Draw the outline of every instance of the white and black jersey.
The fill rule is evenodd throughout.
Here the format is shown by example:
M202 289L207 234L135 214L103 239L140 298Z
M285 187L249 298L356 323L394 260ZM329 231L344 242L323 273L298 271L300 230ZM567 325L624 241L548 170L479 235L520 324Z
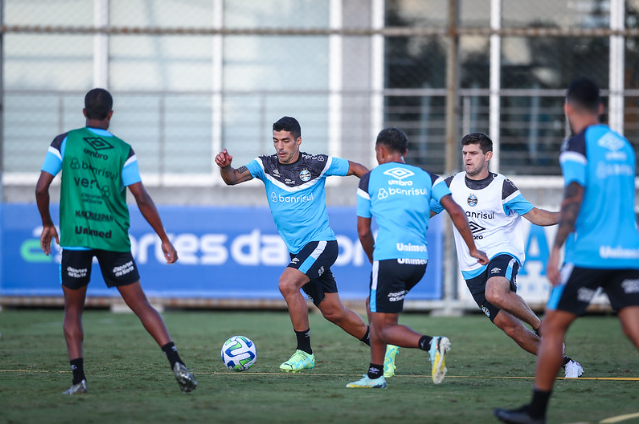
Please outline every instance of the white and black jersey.
M444 180L451 190L453 199L464 211L467 217L477 248L485 252L490 259L501 254L509 254L518 260L521 266L525 259L523 233L521 225L521 216L533 209L533 205L525 199L516 186L501 174L490 173L486 179L480 180L473 180L468 178L465 172L461 172ZM486 267L480 264L469 254L469 250L457 229L453 226L457 254L460 268L465 279L471 279L482 273ZM431 210L438 213L444 209L439 203L431 203Z

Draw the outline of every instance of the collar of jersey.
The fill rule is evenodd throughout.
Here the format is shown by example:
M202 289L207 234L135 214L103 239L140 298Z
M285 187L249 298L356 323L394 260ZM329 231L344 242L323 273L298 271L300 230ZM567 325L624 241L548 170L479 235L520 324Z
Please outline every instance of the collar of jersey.
M112 137L114 135L109 132L109 131L102 129L89 127L85 127L89 130L97 135Z
M258 163L262 169L263 173L268 180L279 188L285 191L290 192L295 192L307 189L313 186L319 182L324 174L329 169L332 162L332 157L328 156L326 163L322 171L318 177L311 180L298 186L290 187L278 180L273 177L265 171L263 163L261 157ZM293 165L291 164L285 164L288 165Z
M480 180L473 180L469 178L467 174L464 175L465 181L466 186L470 189L475 190L480 190L486 188L495 178L497 174L489 173L489 176L484 179Z

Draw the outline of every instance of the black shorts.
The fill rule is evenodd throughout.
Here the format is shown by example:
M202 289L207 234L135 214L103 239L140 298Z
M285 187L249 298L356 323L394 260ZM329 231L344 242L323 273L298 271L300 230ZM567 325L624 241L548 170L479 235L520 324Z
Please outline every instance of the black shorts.
M140 278L137 266L131 252L117 252L94 249L90 250L63 250L60 268L60 276L62 285L70 289L78 289L85 286L89 283L91 273L93 256L98 260L103 277L108 287L114 287L127 285L137 282Z
M302 272L309 277L310 281L302 287L303 290L314 304L318 306L325 296L325 293L337 293L337 284L330 268L336 261L338 254L338 244L336 240L330 241L313 241L304 246L300 252L296 254L290 254L291 260L288 266Z
M403 311L403 305L406 294L421 280L425 273L427 266L427 259L390 259L388 260L374 261L371 275L370 290L370 311L382 313L399 313Z
M483 273L476 277L465 281L475 301L484 313L492 322L497 315L500 309L488 302L485 296L486 284L489 278L499 276L508 279L510 283L510 289L513 293L517 291L516 278L519 268L519 262L514 257L507 254L503 254L497 256L492 259Z
M600 286L607 295L613 309L617 311L629 306L639 306L639 269L597 269L576 267L572 264L565 264L561 270L561 285L554 287L547 305L548 310L560 310L573 313L582 316Z

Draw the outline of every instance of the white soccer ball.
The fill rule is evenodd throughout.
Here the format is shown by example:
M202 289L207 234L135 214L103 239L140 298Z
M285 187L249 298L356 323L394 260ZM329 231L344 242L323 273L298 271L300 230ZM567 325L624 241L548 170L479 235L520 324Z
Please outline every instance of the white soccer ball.
M249 369L256 361L256 351L255 344L248 338L244 336L233 336L224 343L221 350L221 356L223 363L231 370L238 371L244 371Z

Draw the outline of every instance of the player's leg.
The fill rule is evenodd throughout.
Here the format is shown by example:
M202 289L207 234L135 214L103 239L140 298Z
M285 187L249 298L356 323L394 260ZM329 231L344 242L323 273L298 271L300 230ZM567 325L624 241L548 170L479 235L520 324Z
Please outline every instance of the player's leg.
M85 304L86 294L91 272L91 263L93 256L92 251L78 251L64 250L62 254L62 260L60 272L65 305L63 328L73 377L72 386L63 393L69 395L87 393L87 386L83 363L83 337L82 316Z
M387 345L383 340L382 336L384 320L378 319L378 315L392 315L390 314L385 314L371 313L369 310L370 336L370 342L371 358L369 368L366 374L360 380L347 384L346 388L385 388L386 384L383 365L385 357L385 353ZM397 314L393 314L395 325L397 322Z
M518 344L521 348L534 355L537 355L540 342L540 337L532 331L527 328L520 320L504 310L498 310L493 319L493 323Z
M570 264L566 264L562 269L562 284L553 288L547 307L541 330L543 335L538 352L534 389L531 403L514 410L495 409L494 413L501 420L505 422L544 422L551 393L557 374L563 363L563 345L566 332L573 321L585 311L598 286L598 280L607 278L607 271L577 268Z
M84 373L83 360L83 339L82 314L84 309L87 287L86 285L77 289L72 289L62 286L64 295L65 305L63 328L70 362L73 375L72 386L63 394L74 394L87 393L87 388L86 377Z
M324 299L317 305L324 318L340 327L347 333L360 340L366 336L369 330L368 327L360 315L345 307L340 300L338 293L324 293Z
M97 251L96 255L100 264L103 276L108 287L116 287L127 305L140 320L146 330L154 339L166 356L181 390L186 393L196 389L197 382L193 374L189 372L184 362L180 357L161 316L158 312L149 302L141 286L137 266L130 252Z
M618 312L618 316L621 322L623 330L626 335L632 342L639 351L639 306L632 306L630 307L626 307L622 309Z
M285 299L287 304L292 325L296 336L297 342L296 350L291 357L280 365L281 370L287 372L297 372L307 369L312 369L315 365L315 358L311 347L310 338L310 328L308 316L308 308L304 299L300 292L300 288L309 282L309 277L297 269L292 267L287 267L280 277L279 284L280 291Z
M541 323L540 319L533 312L523 299L516 292L515 280L519 269L519 264L517 260L511 256L504 254L493 258L486 269L486 279L485 296L488 301L498 308L506 311L530 326L537 331Z
M614 310L618 311L618 316L625 334L639 350L639 270L625 270L613 271L612 276L603 286Z
M572 322L576 319L577 315L568 312L552 310L547 312L542 323L542 331L544 335L539 348L536 365L535 383L531 403L514 410L495 409L495 415L504 422L545 422L546 412L556 377L563 364L563 344L566 332Z
M297 269L288 266L281 275L278 284L279 289L286 302L293 327L296 332L309 330L308 312L308 308L305 300L300 290L304 285L310 281L309 277Z

